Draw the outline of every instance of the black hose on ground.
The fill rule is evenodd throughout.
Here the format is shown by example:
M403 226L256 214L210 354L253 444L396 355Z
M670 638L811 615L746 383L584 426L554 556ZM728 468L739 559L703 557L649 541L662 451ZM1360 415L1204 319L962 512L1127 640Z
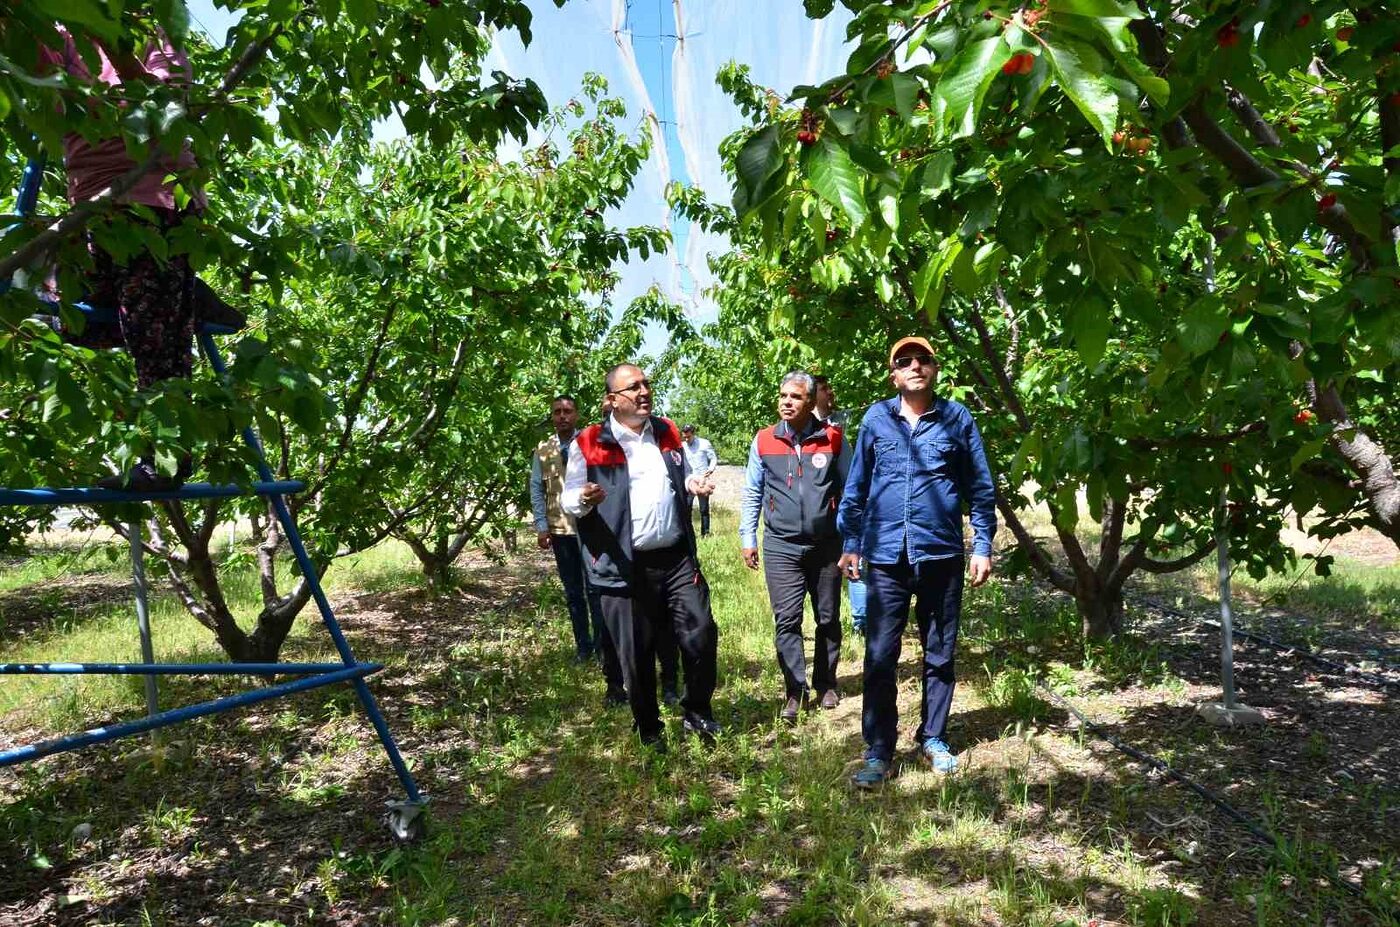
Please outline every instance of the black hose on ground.
M1342 675L1350 676L1369 685L1400 691L1400 680L1391 679L1317 654L1305 647L1284 643L1260 634L1243 630L1236 623L1232 630L1235 637L1243 638L1286 653L1292 653L1306 660ZM1219 622L1212 619L1197 616L1147 598L1135 600L1140 605L1187 620L1220 628Z
M1126 743L1087 717L1070 702L1038 680L1036 686L1050 701L1076 718L1089 731L1122 753L1161 772L1168 779L1182 784L1245 829L1262 844L1276 850L1283 844L1282 840L1250 816L1227 802L1222 796L1175 769L1159 758L1136 748ZM1359 899L1367 901L1361 888L1324 870L1321 874L1332 884Z

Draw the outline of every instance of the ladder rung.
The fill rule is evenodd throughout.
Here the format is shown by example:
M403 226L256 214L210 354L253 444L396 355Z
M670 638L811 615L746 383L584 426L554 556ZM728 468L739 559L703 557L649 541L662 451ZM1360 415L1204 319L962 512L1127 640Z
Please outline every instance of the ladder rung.
M301 491L306 487L302 481L286 480L269 482L259 481L243 486L232 484L187 483L177 489L139 492L96 488L56 488L0 489L0 506L63 504L68 505L230 497L253 495L290 495Z

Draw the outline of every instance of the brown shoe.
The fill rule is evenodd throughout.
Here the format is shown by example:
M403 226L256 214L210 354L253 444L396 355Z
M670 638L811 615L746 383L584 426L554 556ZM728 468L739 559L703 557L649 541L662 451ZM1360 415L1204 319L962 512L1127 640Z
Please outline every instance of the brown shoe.
M828 689L821 694L820 705L823 710L830 710L838 707L840 701L840 697L836 689Z
M784 723L790 725L797 724L800 707L800 700L796 697L787 697L780 715L780 720Z

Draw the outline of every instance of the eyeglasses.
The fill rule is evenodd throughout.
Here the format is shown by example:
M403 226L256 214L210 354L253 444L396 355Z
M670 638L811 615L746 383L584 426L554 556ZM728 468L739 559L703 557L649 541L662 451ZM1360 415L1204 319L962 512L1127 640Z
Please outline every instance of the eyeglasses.
M909 354L898 357L893 361L893 368L900 370L904 370L910 368L916 361L920 366L929 367L933 365L933 356L926 354Z
M649 391L651 388L651 384L649 380L643 379L623 388L614 390L607 391L611 394L634 394L638 393L644 389Z

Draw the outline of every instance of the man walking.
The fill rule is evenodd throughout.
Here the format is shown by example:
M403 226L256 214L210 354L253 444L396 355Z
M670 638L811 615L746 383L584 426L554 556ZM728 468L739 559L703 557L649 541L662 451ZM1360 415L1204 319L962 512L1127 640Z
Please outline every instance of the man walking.
M697 476L712 479L718 460L710 441L697 437L696 426L688 423L682 430L684 450L691 473ZM706 537L710 532L710 498L706 496L698 497L701 525L700 537Z
M610 370L605 381L613 411L603 422L581 431L570 450L561 505L576 521L588 576L599 592L604 621L616 645L636 728L645 744L664 751L663 728L656 699L655 648L660 628L669 622L679 646L686 684L682 704L684 730L710 740L721 730L712 715L711 698L715 686L718 632L710 608L709 588L697 564L695 535L690 518L690 496L704 497L714 492L712 482L689 474L679 431L672 421L652 415L652 388L641 368L624 363Z
M569 395L559 395L551 402L551 419L555 433L538 445L532 456L529 485L538 547L553 551L570 616L578 661L586 661L600 651L607 685L606 702L620 705L626 699L615 648L603 623L601 607L596 592L587 581L573 521L563 509L561 500L568 451L575 437L578 413L576 401Z
M826 375L813 375L816 386L816 403L813 413L819 422L832 425L840 429L850 444L849 411L837 408L835 391ZM858 636L864 635L865 629L867 593L864 581L860 579L848 579L848 586L852 617L852 628Z
M851 456L840 429L820 422L813 416L815 383L811 375L797 370L783 377L778 399L779 422L757 433L750 449L742 498L740 530L741 554L748 568L757 570L760 564L757 536L760 509L765 517L762 562L775 622L775 644L786 693L780 716L785 723L795 724L808 691L802 627L805 602L810 595L816 620L813 682L823 709L838 706L837 669L841 641L839 561L841 546L835 515Z
M917 598L916 613L922 652L922 718L915 734L919 760L939 772L951 772L957 764L945 738L954 685L954 655L964 579L963 505L969 506L974 545L965 569L973 587L990 577L992 542L996 527L994 487L978 429L965 406L934 394L936 368L932 346L924 338L908 337L895 342L889 354L890 378L899 395L872 405L864 415L838 516L845 547L839 563L847 575L858 579L862 555L867 562L868 599L862 726L866 747L863 766L851 778L855 787L874 790L889 779L896 740L896 667L912 598Z

